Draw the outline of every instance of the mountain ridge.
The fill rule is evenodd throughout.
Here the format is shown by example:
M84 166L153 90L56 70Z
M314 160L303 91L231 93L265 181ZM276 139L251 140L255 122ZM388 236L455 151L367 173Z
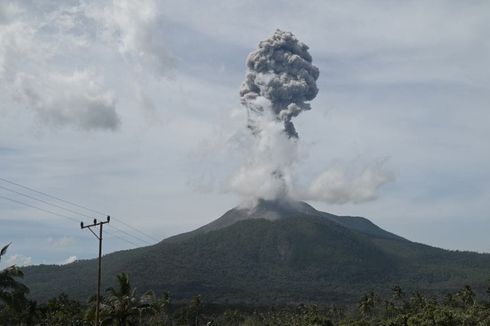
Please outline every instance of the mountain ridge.
M378 236L406 240L404 238L382 229L364 217L350 216L341 216L319 211L303 201L278 200L267 200L259 199L257 204L249 208L238 206L225 212L220 218L216 219L209 223L192 231L176 235L163 240L164 241L178 241L192 236L199 233L205 233L226 227L243 220L260 218L274 221L283 218L305 215L320 216L342 225L348 228Z
M107 254L103 259L103 289L111 285L116 274L122 272L128 272L133 284L142 291L153 289L158 294L169 290L176 300L184 300L195 294L201 294L206 301L218 303L242 303L263 305L276 304L293 304L302 302L331 303L351 303L356 301L363 292L370 290L389 291L395 283L408 290L425 291L433 294L448 292L468 284L482 288L486 283L490 266L490 255L449 251L412 242L380 228L367 219L360 217L343 217L319 211L303 202L290 203L263 201L252 209L239 207L230 210L217 219L193 231L165 239L154 245ZM62 291L77 299L85 299L93 293L93 280L89 275L95 275L96 260L92 259L63 266L44 265L25 268L25 280L34 298L42 301L55 296Z

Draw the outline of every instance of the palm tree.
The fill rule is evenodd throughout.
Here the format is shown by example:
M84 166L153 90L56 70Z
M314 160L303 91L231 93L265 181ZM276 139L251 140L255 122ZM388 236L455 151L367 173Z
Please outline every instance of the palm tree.
M489 298L489 303L490 301L490 279L488 279L488 286L486 290L486 294L487 294Z
M16 278L21 278L24 276L22 271L14 265L6 268L0 272L0 300L6 301L13 292L24 292L26 293L30 291L26 286L16 280ZM2 256L6 254L7 250L11 243L9 243L0 250L0 262Z
M6 303L8 303L10 299L14 293L23 293L27 294L30 290L25 285L17 281L16 278L21 278L25 275L23 273L17 266L13 265L13 266L8 267L0 272L0 299Z
M163 299L159 299L153 291L147 291L140 299L139 312L140 310L140 321L143 314L150 320L148 320L151 325L170 325L171 323L170 313L171 307L170 296L168 292L164 293Z
M138 309L139 301L135 296L135 289L131 287L127 273L122 273L117 275L117 281L118 287L116 288L111 287L107 289L102 308L102 316L103 320L102 323L106 325L113 324L120 326L134 325L136 317L139 313Z
M34 315L35 303L27 299L26 296L29 292L29 288L20 282L17 281L18 278L22 278L24 275L22 271L16 266L12 265L0 271L0 303L4 303L3 311L11 318L9 322L14 322L22 324L25 320L28 324ZM0 258L5 255L10 243L9 243L0 250Z
M46 304L41 304L38 308L38 314L41 325L69 325L73 326L80 325L87 325L83 320L82 304L77 301L71 299L63 292L56 297L49 300Z
M1 262L1 258L6 252L11 243L9 243L0 250L0 260Z
M201 298L200 294L192 297L192 299L189 306L188 307L187 314L188 324L194 326L198 326L200 322L202 310L203 309L202 304Z
M372 314L374 310L376 302L376 298L375 294L372 291L368 294L364 294L358 305L359 312L360 312L363 317L370 317Z
M462 302L464 306L468 306L476 304L475 303L475 294L469 285L467 285L457 293L457 295L460 299Z
M404 296L404 293L402 289L399 285L395 285L392 289L393 297L393 299L397 300L401 300Z

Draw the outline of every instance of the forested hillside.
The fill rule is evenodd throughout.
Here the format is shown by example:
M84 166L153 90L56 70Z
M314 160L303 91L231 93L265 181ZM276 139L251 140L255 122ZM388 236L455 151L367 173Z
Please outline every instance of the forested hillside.
M177 302L199 293L212 303L283 304L310 303L318 302L339 304L355 302L361 294L373 290L383 293L397 283L407 291L416 290L424 293L441 295L467 285L483 289L489 276L490 264L490 255L467 252L449 251L411 242L379 228L366 219L358 217L342 217L320 212L303 203L288 205L271 202L263 202L253 210L238 208L227 212L222 218L196 231L170 238L152 246L113 253L103 257L103 288L108 286L113 276L123 272L129 273L135 287L142 291L151 289L160 295L168 290ZM64 266L49 265L24 268L26 284L30 287L34 298L43 301L63 292L76 299L84 299L93 293L96 264L96 260L80 261Z

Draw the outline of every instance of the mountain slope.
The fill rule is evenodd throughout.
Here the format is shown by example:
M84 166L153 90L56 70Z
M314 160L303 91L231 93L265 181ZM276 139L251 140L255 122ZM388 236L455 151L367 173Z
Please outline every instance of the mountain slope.
M257 304L311 302L354 302L361 293L370 289L389 290L393 284L401 284L404 288L440 292L471 284L476 285L485 283L490 269L490 255L447 251L411 242L381 229L366 219L358 217L341 217L318 211L304 203L262 202L253 209L235 208L213 222L197 230L167 239L153 246L118 252L107 255L103 258L103 288L110 286L115 274L127 271L140 292L152 289L159 293L170 291L175 299L188 298L194 294L201 294L207 302L243 302ZM96 265L96 260L87 260L64 266L36 266L25 269L25 279L35 298L43 300L64 291L71 296L84 299L93 293Z
M237 207L227 211L224 215L208 224L193 231L174 236L167 239L164 241L178 241L186 239L198 234L216 230L229 226L239 221L251 219L264 219L273 221L285 218L307 216L315 216L322 217L352 230L359 231L368 235L384 238L395 239L404 239L396 235L386 231L380 228L367 219L361 217L339 216L319 211L314 208L310 205L304 202L278 201L272 201L260 200L258 204L252 208L243 208Z

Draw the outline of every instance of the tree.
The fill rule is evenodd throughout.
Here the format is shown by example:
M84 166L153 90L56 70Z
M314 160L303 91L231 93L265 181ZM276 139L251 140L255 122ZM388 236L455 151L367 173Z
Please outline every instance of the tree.
M20 324L25 323L30 324L34 316L35 308L35 302L28 300L26 296L29 292L29 288L16 279L21 278L25 275L16 265L11 265L0 272L0 298L1 320L6 324ZM0 258L5 255L10 244L9 243L0 250Z
M488 281L488 286L486 290L487 296L488 294L489 301L490 303L490 278Z
M470 306L475 304L475 294L469 285L467 285L457 293L457 297L460 299L464 306Z
M79 325L85 325L85 322L83 321L82 306L78 301L72 300L65 294L61 293L58 297L51 299L45 304L40 305L38 309L39 313L39 318L43 326L44 325L54 325L52 326L70 325L74 326Z
M17 278L21 278L25 275L23 273L17 266L13 265L4 269L4 270L0 271L0 299L7 304L14 293L23 293L28 294L29 290L25 285L17 281Z
M202 309L201 295L197 295L192 297L192 299L187 311L187 316L188 324L194 326L199 326L203 307Z
M140 299L140 304L138 308L140 315L140 321L143 315L148 318L148 322L152 325L167 325L171 323L171 304L170 297L169 293L165 292L163 298L159 299L153 291L147 291Z
M0 260L1 262L1 257L6 254L6 252L11 243L9 243L0 250Z
M138 308L139 302L135 295L135 289L131 287L127 273L122 273L117 275L117 288L112 287L107 289L102 308L102 323L106 325L109 324L115 324L121 326L131 325L135 324L134 321L139 314Z
M371 316L374 310L376 302L376 297L373 291L369 293L364 295L361 299L358 305L359 312L360 312L362 316L366 318Z
M395 285L392 289L393 297L394 300L399 300L403 299L404 295L404 293L402 289L399 285Z

